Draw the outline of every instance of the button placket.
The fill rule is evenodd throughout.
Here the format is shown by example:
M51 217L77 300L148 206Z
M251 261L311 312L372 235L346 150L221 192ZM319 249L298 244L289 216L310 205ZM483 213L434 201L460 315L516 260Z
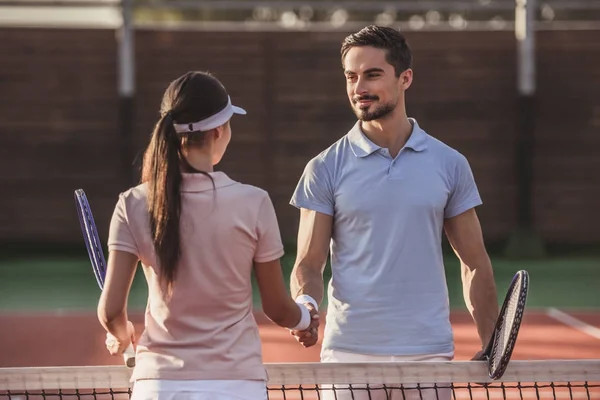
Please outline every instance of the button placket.
M402 148L396 156L396 158L391 160L390 164L388 168L388 175L389 175L397 162L399 158L404 150L404 148ZM391 155L389 155L389 150L387 153L391 159Z

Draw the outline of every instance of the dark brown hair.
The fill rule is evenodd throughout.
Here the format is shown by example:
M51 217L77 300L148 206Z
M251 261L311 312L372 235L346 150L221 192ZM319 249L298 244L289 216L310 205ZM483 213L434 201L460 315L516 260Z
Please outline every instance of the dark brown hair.
M155 127L149 144L144 154L142 172L142 182L148 184L148 207L152 239L160 266L160 279L169 296L172 292L172 287L177 275L177 267L181 254L180 239L181 192L182 172L192 172L205 174L212 180L208 173L194 169L187 161L182 152L185 145L203 145L206 132L192 132L180 134L175 131L174 124L195 123L211 116L222 110L228 104L228 95L222 84L210 74L202 72L189 72L170 83L163 96L160 111L160 118Z
M399 77L402 72L412 67L412 57L411 50L403 34L394 28L374 25L370 25L353 34L347 36L343 42L341 49L341 56L342 66L348 52L352 47L365 46L370 46L381 49L386 50L386 61L394 67L396 77Z

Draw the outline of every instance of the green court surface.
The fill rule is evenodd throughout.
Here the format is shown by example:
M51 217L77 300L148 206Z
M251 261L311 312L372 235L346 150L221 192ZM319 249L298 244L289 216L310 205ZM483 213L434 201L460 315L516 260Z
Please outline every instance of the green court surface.
M46 257L13 257L0 260L0 312L28 312L53 310L76 311L94 311L100 292L85 254L81 257L77 256L63 257L54 255ZM528 306L534 308L554 307L576 309L600 309L600 257L582 257L580 258L553 258L531 261L516 261L492 257L499 296L503 297L512 277L517 270L524 269L529 272L531 283L528 302ZM445 264L451 307L455 309L464 309L459 264L455 256L447 255ZM140 269L134 283L129 303L131 310L142 310L146 305L147 287ZM283 258L284 275L288 280L294 258L292 253ZM260 308L260 297L255 289L254 297L256 306ZM330 276L329 267L325 275Z

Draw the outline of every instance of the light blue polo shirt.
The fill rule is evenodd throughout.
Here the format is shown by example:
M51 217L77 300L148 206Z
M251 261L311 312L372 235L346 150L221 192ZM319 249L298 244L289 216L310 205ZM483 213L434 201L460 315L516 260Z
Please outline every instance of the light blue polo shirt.
M449 302L441 248L444 219L454 217L482 203L468 162L458 151L423 132L415 119L410 119L413 129L411 136L396 158L392 159L388 150L373 143L361 131L359 122L343 137L308 163L291 200L292 205L334 216L333 234L330 247L332 276L328 289L328 306L323 348L363 354L384 355L409 355L447 353L454 350L452 331L449 319Z

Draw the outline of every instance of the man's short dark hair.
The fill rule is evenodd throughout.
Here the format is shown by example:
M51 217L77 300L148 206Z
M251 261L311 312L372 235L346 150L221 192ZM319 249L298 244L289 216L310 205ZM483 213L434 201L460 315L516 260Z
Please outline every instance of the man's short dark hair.
M344 65L344 60L347 53L352 47L366 46L370 46L381 49L386 50L386 61L393 66L397 77L404 71L412 67L412 56L410 48L403 34L394 28L374 25L370 25L353 34L346 37L341 48L341 53L342 65Z

